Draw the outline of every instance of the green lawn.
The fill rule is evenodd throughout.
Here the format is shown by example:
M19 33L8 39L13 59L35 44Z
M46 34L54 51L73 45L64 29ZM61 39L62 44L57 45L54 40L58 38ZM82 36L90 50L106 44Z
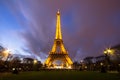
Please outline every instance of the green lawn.
M0 80L120 80L120 74L118 73L106 73L94 72L80 71L38 71L36 72L22 72L17 75L15 74L8 73L0 74Z

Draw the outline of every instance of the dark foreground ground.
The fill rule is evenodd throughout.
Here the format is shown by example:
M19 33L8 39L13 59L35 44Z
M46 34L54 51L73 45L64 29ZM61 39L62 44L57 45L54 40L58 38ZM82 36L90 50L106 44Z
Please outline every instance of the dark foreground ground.
M37 71L35 72L20 72L19 74L5 73L0 73L0 80L120 80L120 73L103 73L97 72L81 71Z

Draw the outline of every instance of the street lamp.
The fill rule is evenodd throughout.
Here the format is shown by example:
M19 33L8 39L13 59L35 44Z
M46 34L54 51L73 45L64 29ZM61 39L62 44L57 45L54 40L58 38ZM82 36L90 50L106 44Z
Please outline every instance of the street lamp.
M113 49L107 48L104 52L104 53L106 57L111 58L109 57L115 53L115 50Z
M107 66L111 64L110 60L110 56L114 54L115 50L113 49L107 48L104 52L106 58L107 64Z
M3 58L7 60L10 54L10 50L6 49L2 51Z
M109 48L105 50L104 53L105 54L109 55L113 55L114 54L114 50Z
M35 58L33 62L35 65L37 62L37 60Z

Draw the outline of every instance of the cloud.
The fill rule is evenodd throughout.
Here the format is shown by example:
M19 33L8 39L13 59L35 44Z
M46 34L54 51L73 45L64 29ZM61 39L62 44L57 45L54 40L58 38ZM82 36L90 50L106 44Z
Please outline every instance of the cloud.
M55 33L56 15L57 9L60 9L61 13L61 21L63 38L65 45L65 46L69 52L70 56L73 59L77 58L79 60L87 56L96 56L101 55L104 48L109 46L110 45L112 46L120 43L120 38L119 34L120 30L120 1L118 0L103 0L105 1L97 0L63 0L65 1L59 0L49 0L51 1L45 0L22 0L20 1L9 2L5 2L9 7L16 18L17 18L24 30L21 34L21 35L25 42L24 44L29 48L29 50L38 55L41 56L41 54L47 55L51 48L53 43ZM79 57L77 56L80 55Z

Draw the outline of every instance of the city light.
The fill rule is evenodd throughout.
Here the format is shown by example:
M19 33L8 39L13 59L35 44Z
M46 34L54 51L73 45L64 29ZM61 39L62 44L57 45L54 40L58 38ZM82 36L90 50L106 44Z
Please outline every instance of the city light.
M106 54L113 55L115 51L114 49L107 48L104 52L104 54Z
M100 65L102 66L103 64L101 61Z
M62 69L64 67L62 66L54 66L54 68L58 69Z
M10 50L8 49L6 49L2 51L3 60L6 60L10 54Z
M35 65L37 62L36 58L33 62L34 62Z
M72 69L72 67L70 66L68 66L68 69Z

